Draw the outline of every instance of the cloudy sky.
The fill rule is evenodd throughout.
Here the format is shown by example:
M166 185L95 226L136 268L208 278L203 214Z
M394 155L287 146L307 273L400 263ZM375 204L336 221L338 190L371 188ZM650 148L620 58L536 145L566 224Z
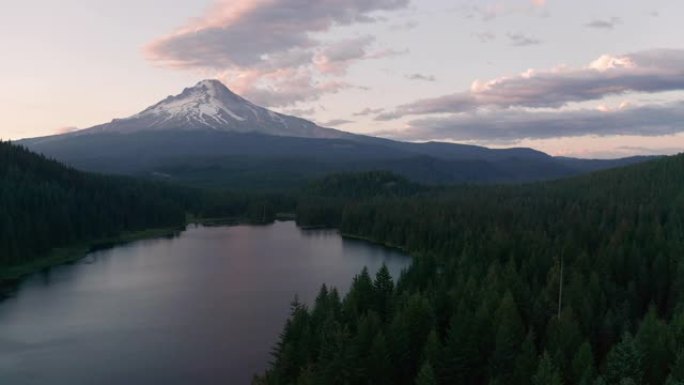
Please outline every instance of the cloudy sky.
M444 140L498 147L531 146L553 154L586 157L615 157L635 154L676 153L684 150L684 28L681 23L684 3L678 0L169 0L7 0L0 13L0 138L11 139L46 135L89 126L130 115L205 78L219 78L234 91L259 104L344 130L407 140Z

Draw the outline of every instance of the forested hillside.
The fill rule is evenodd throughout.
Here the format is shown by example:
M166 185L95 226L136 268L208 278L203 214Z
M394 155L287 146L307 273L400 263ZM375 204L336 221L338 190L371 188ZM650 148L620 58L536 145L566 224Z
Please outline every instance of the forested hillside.
M0 141L0 267L28 262L49 252L52 248L101 237L115 236L122 232L157 227L171 227L184 225L185 211L177 196L172 197L168 190L157 184L145 183L126 178L118 178L84 174L29 152L24 148Z
M300 193L297 206L297 224L302 227L338 227L344 206L348 201L371 199L384 199L414 196L420 193L435 190L436 187L425 187L409 181L403 177L384 171L374 171L356 174L350 173L330 175L310 183L304 191Z
M104 238L112 238L127 232L157 228L173 228L185 226L187 213L196 217L215 218L241 218L257 222L267 222L272 220L276 210L286 209L294 205L286 197L197 190L138 180L132 178L107 176L83 173L30 152L22 147L0 141L0 270L34 261L43 258L55 248L85 243Z
M507 187L463 187L406 197L368 197L331 200L319 193L320 208L313 204L300 205L299 217L305 226L307 219L338 225L343 233L404 248L416 257L414 263L395 284L383 269L374 279L364 272L355 278L349 293L342 299L334 289L323 287L312 309L295 301L291 316L276 347L272 366L255 384L531 384L538 385L579 384L583 385L684 384L684 216L684 155L559 182Z

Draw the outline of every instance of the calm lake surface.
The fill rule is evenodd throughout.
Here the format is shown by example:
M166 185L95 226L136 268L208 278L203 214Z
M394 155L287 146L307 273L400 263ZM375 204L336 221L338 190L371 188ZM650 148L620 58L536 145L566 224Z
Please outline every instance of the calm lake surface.
M279 222L269 226L191 227L177 238L148 240L93 253L77 264L56 267L25 279L13 296L0 302L0 384L101 385L159 385L248 384L255 372L261 372L270 358L269 353L289 313L289 304L297 293L304 303L312 303L323 282L346 292L353 276L365 266L374 274L384 261L395 278L410 262L410 258L396 251L358 241L344 240L333 230L302 231L292 222Z

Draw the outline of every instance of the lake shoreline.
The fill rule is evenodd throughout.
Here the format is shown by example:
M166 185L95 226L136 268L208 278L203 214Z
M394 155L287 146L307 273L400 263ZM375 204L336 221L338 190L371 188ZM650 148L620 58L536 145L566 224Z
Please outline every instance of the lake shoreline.
M187 229L187 225L183 227L173 227L149 229L125 232L117 236L103 238L75 245L56 248L49 252L45 256L24 264L0 268L0 292L15 285L27 276L56 266L75 263L84 258L90 253L94 251L111 248L117 246L142 240L150 239L174 237Z
M353 240L362 241L378 246L382 246L391 249L399 251L411 257L415 254L409 251L408 249L402 246L376 240L373 238L349 233L345 233L340 231L339 233L342 238Z
M0 268L0 293L4 292L16 285L26 276L57 266L76 263L92 252L143 240L174 237L187 230L188 226L195 225L210 227L249 225L259 226L271 224L275 222L261 223L255 223L242 218L228 217L226 218L194 218L181 227L157 228L125 232L118 236L104 238L76 245L56 248L44 257L27 263L4 268ZM398 245L378 241L373 238L342 232L336 227L313 226L296 226L302 230L337 230L342 238L361 241L399 251L411 256L406 248ZM275 221L295 221L290 218L282 218Z
M128 231L116 236L104 238L73 245L55 248L44 256L28 263L5 267L0 267L0 294L15 285L28 275L56 266L75 263L84 258L91 252L142 240L171 237L176 236L187 229L191 225L199 225L208 227L250 225L267 225L274 222L261 223L237 217L225 217L221 218L191 218L182 226L177 227L155 228L133 231Z

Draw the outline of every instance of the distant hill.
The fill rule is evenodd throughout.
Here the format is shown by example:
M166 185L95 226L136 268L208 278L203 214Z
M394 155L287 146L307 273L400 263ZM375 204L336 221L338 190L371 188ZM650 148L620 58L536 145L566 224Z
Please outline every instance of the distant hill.
M335 172L388 170L418 182L438 184L473 183L512 183L560 178L641 161L637 158L610 161L557 158L528 148L490 149L476 146L437 142L411 143L353 134L319 126L310 121L274 112L255 105L235 94L218 81L205 80L130 117L68 134L23 140L18 142L33 150L82 170L151 177L198 186L259 189L302 187L308 180Z
M425 186L414 183L400 176L384 171L376 171L376 172L333 174L312 182L304 191L304 196L317 196L337 198L356 199L382 197L407 197L429 190Z

